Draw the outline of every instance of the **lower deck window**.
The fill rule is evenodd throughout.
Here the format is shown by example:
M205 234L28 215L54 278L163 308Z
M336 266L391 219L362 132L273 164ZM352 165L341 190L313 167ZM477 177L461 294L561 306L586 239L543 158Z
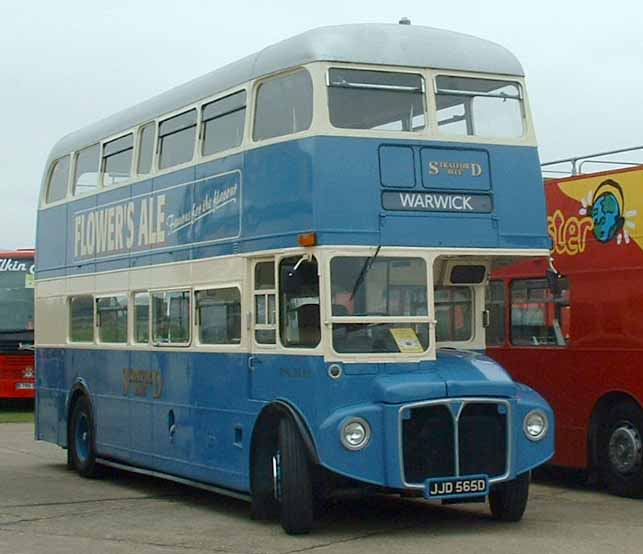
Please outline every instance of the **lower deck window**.
M111 343L127 343L128 302L126 294L119 296L101 297L96 299L97 320L98 328L98 337L100 342Z
M254 300L255 342L259 344L276 344L276 301L275 278L275 266L273 261L266 261L256 263L254 270Z
M318 265L314 257L309 260L299 257L293 257L281 260L279 281L280 293L279 301L280 311L280 335L281 343L286 347L312 348L318 345L321 339Z
M429 324L389 323L382 322L380 323L334 323L333 328L333 346L336 352L341 353L421 353L426 351L429 345Z
M149 308L150 302L149 293L146 292L134 293L133 310L134 308L134 343L149 343Z
M195 298L198 321L199 335L199 340L202 344L237 345L241 342L241 302L239 288L227 288L199 291L195 293Z
M420 258L394 257L379 257L375 255L370 257L335 257L331 262L331 294L333 323L332 327L333 347L337 353L392 353L417 354L425 352L429 345L429 333L427 295L427 274L425 261ZM391 321L395 318L406 318L406 321Z
M152 329L153 343L157 345L187 345L190 341L190 291L165 291L151 293L152 305Z
M69 302L70 310L70 319L69 336L71 342L93 342L94 336L94 301L92 295L85 295L71 297Z
M457 286L435 287L435 307L437 323L436 328L436 340L440 342L466 341L471 339L473 330L472 321L472 310L473 306L471 289L467 287Z
M489 324L486 330L486 343L489 345L503 345L505 342L505 287L503 281L491 281L488 286L486 292L486 308L489 314Z

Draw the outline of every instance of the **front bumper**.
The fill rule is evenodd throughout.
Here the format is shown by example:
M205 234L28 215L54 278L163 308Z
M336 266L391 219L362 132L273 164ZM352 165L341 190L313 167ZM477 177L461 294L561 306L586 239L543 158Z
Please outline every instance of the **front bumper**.
M511 479L544 463L554 455L553 414L547 403L531 389L520 385L514 398L459 397L403 404L363 404L342 409L325 420L316 439L320 461L329 470L356 480L396 490L424 490L428 480L473 475L486 475L490 485ZM351 417L359 417L367 420L372 430L371 440L364 450L350 451L342 447L339 436L342 427ZM523 419L533 409L541 409L549 418L549 431L543 439L536 442L528 440L523 431ZM443 413L441 418L428 417L423 421L412 421L426 408L437 409ZM409 440L411 432L417 433Z

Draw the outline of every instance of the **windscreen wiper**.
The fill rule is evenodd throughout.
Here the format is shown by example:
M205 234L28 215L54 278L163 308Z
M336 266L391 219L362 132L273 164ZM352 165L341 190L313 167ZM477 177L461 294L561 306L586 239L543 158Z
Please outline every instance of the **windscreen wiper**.
M373 256L367 258L364 263L356 280L353 289L351 293L350 300L352 300L359 287L360 287L367 273L372 266L381 249L381 245L378 246Z

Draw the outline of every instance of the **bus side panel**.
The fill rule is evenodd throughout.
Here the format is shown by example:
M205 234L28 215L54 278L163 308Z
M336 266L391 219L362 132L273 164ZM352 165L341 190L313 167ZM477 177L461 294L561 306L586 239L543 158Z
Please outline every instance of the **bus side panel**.
M74 373L86 383L91 395L96 431L96 447L99 454L116 455L126 452L129 447L128 432L129 423L127 398L123 394L123 369L129 367L129 351L114 349L104 350L74 349L69 351L72 353L71 362Z
M51 442L65 447L67 442L66 422L67 424L66 404L68 385L65 373L65 355L62 349L39 348L36 352L36 379L37 387L35 415L36 415L35 428L36 439Z
M38 250L36 265L38 279L43 279L54 276L66 274L66 268L68 221L67 213L71 204L63 204L38 211L37 234L36 242Z
M87 373L87 381L93 390L100 390L100 394L92 394L97 428L97 449L101 455L168 473L241 490L249 489L248 462L252 425L262 404L247 402L247 354L199 353L164 350L160 348L152 351L85 350L71 359L75 372L83 376Z
M313 185L313 157L316 138L275 144L246 152L244 160L243 219L243 247L245 251L255 251L265 249L297 246L297 234L315 230L313 217L314 209L312 193Z

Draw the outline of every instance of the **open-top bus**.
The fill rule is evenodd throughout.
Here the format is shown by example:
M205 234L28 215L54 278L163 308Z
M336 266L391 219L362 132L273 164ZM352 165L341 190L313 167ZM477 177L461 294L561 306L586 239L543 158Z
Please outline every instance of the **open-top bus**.
M0 251L0 400L16 399L33 399L35 386L33 345L34 339L34 251L25 249L13 251Z
M484 282L492 268L522 257L548 255L548 243L540 169L521 65L511 53L496 44L458 33L405 25L350 25L317 29L282 42L65 137L52 150L43 179L37 229L37 437L67 447L71 465L89 477L101 463L146 472L251 499L254 518L278 517L290 534L310 530L316 503L344 484L456 503L489 498L492 514L502 520L520 520L527 502L530 470L553 456L552 412L546 402L530 388L513 382L501 367L478 351L484 350Z
M506 367L513 377L534 387L550 402L556 413L556 454L551 463L565 467L591 469L614 494L639 497L643 495L643 384L640 365L643 348L643 245L641 233L643 226L643 165L553 179L545 182L549 228L553 246L551 264L545 260L524 261L496 271L491 281L488 297L492 325L487 329L488 353ZM584 159L593 163L620 163L593 155ZM583 157L573 161L583 163Z

